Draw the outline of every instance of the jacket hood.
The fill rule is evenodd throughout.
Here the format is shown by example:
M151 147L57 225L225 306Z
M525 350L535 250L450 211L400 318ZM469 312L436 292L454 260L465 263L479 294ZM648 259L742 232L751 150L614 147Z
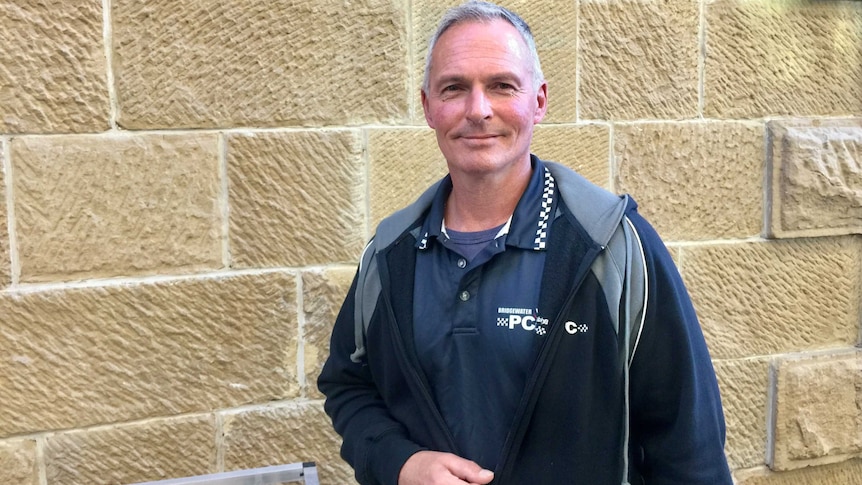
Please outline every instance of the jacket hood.
M590 237L600 246L605 247L622 219L629 202L629 196L618 196L592 183L576 172L558 163L552 162L542 162L550 171L556 182L560 194L568 208Z

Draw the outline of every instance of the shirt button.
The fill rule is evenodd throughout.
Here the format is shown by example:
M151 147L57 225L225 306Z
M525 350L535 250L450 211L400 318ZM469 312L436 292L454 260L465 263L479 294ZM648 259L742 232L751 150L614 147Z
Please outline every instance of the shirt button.
M469 300L470 298L470 293L467 291L463 291L459 294L459 298L460 300L465 302Z
M457 266L462 269L466 267L467 263L467 262L464 258L460 258L457 262Z

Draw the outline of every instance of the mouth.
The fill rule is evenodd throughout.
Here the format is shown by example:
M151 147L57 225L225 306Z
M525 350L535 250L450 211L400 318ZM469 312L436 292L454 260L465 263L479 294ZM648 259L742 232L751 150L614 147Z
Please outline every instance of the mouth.
M465 134L463 135L459 135L458 137L463 139L470 140L485 140L495 138L499 136L495 134Z

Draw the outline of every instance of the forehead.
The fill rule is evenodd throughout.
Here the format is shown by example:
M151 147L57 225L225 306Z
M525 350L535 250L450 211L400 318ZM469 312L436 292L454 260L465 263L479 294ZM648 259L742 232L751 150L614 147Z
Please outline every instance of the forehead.
M529 51L521 35L515 27L505 20L496 19L489 22L467 21L456 24L445 31L439 38L433 49L430 68L432 77L457 74L462 75L469 72L501 70L510 71L516 74L523 74L530 69L530 58Z

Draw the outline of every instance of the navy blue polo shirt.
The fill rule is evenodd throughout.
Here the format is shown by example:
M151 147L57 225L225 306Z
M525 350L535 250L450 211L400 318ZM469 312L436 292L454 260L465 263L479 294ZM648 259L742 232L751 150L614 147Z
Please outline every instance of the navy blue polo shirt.
M419 362L430 384L433 395L462 455L491 470L496 466L539 346L546 332L549 315L538 315L537 310L549 228L555 210L556 190L550 172L535 157L531 179L512 216L487 246L470 259L461 255L445 230L443 217L445 203L453 186L448 178L441 184L424 223L417 247L414 301L414 333Z

